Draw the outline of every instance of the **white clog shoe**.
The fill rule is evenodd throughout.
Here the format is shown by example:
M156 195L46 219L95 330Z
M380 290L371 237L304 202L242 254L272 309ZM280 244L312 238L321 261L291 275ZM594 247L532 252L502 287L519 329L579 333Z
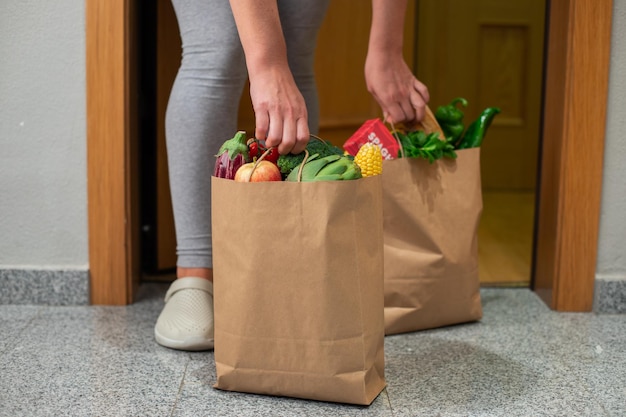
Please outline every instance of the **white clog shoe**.
M213 290L213 284L206 279L193 277L178 278L172 283L165 296L165 305L155 325L155 336L157 343L168 348L189 351L213 350L214 343Z

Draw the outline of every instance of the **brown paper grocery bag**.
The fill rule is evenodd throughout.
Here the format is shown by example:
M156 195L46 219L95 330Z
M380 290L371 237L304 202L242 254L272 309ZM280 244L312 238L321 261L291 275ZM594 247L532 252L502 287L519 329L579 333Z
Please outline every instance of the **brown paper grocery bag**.
M480 148L457 151L457 159L442 158L431 164L427 160L411 158L383 161L383 210L384 214L385 324L386 334L402 333L478 320L482 315L479 287L477 241L477 230L482 210L482 200L480 170Z
M212 177L212 215L213 227L216 389L367 405L371 403L384 387L384 356L382 203L381 178L377 176L352 181L243 183Z

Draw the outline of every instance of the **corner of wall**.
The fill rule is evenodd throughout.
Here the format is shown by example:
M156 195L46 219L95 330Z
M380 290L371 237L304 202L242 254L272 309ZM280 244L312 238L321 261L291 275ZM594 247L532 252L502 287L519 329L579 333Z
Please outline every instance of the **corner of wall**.
M600 314L621 314L626 313L626 277L596 275L595 284L593 311Z

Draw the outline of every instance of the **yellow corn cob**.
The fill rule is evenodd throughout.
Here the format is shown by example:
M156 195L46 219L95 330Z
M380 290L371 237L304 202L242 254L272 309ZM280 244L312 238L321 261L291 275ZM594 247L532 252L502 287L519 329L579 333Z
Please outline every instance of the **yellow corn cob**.
M355 163L359 166L363 177L367 177L382 174L382 155L380 147L377 146L371 143L367 143L361 146L354 159Z

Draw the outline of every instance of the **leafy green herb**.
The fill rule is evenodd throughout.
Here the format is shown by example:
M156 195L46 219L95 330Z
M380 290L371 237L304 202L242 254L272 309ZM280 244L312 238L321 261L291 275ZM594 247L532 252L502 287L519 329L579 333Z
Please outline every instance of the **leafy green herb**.
M456 158L457 156L454 150L454 146L449 142L440 139L437 133L426 134L424 131L413 131L408 133L394 132L394 133L400 141L404 154L400 150L398 157L418 158L422 158L427 160L431 163L443 157L452 158Z

